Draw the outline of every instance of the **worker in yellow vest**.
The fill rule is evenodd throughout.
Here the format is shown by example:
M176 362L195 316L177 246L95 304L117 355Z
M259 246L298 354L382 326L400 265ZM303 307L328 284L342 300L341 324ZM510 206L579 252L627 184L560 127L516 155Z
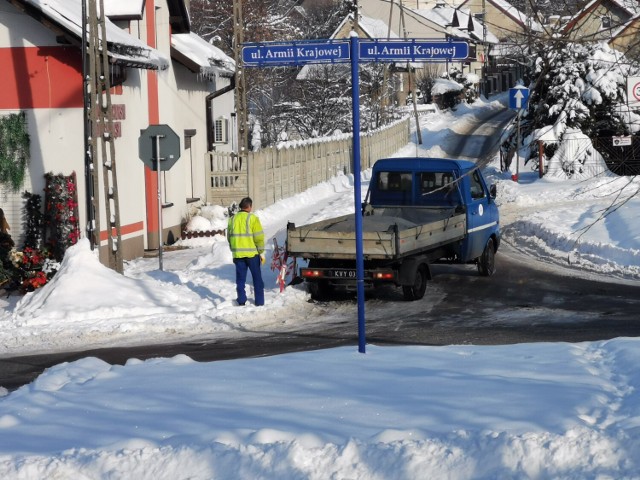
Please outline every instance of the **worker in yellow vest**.
M232 253L236 276L237 304L241 306L246 304L247 298L245 288L248 269L251 273L254 290L256 306L264 305L264 284L261 273L261 264L265 263L264 244L264 233L260 220L252 211L252 198L246 197L241 200L239 206L240 210L228 220L227 236Z

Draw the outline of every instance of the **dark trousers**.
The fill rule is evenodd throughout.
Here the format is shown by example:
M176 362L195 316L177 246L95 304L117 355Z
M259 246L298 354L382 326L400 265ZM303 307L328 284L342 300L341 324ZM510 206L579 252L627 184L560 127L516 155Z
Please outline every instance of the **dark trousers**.
M264 305L264 283L261 274L261 267L260 256L258 255L248 258L235 258L233 261L235 265L236 275L236 280L237 300L239 304L244 304L247 300L245 289L247 275L247 271L251 272L255 295L255 305Z

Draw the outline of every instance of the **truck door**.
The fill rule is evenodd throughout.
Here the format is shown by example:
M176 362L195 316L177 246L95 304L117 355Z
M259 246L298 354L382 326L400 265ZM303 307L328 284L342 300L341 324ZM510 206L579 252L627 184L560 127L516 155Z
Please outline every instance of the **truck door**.
M489 193L482 179L478 170L473 170L469 177L469 191L466 195L469 201L467 209L468 236L467 241L467 254L465 260L470 260L480 256L497 222L496 211L495 205L489 203Z

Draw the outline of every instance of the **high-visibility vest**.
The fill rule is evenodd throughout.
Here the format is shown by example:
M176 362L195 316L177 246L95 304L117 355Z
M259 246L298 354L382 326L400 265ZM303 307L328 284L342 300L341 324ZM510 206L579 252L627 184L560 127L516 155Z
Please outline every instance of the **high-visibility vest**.
M232 253L234 258L242 258L251 257L263 253L264 249L264 232L259 218L254 214L244 211L240 211L229 219L227 232L227 236Z

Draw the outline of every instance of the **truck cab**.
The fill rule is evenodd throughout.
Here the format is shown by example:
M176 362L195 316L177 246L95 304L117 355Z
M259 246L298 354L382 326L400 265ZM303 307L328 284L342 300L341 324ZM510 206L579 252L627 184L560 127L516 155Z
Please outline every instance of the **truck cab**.
M495 203L495 193L488 186L478 167L471 161L433 158L407 157L383 159L379 160L374 164L366 203L375 208L395 206L410 207L430 207L434 209L451 209L452 213L465 213L467 222L467 236L457 247L456 255L459 262L466 262L481 258L483 254L490 257L485 260L492 264L494 255L498 248L500 240L498 207ZM494 266L485 263L484 267L480 266L481 274L492 275ZM490 251L485 251L490 243Z

